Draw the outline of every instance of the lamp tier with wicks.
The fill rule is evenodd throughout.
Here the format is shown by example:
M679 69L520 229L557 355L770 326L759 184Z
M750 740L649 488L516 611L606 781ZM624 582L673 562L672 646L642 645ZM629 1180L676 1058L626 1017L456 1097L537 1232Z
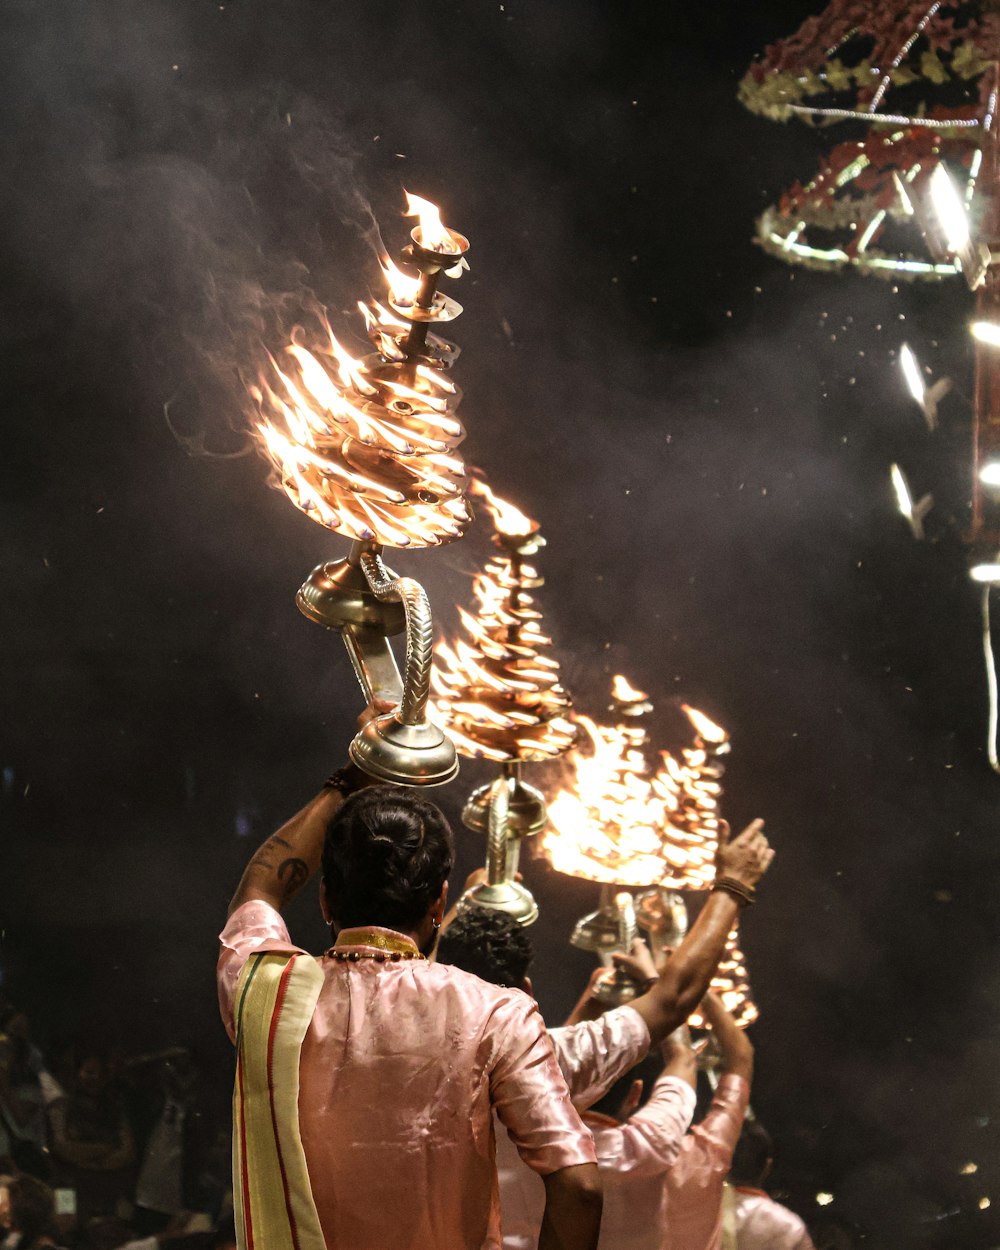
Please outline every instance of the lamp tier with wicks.
M323 312L310 327L297 327L288 346L269 358L251 392L259 411L258 429L262 444L293 504L324 527L358 541L399 548L431 547L459 538L471 521L464 464L456 449L466 434L455 412L462 394L449 376L459 350L433 331L460 314L462 306L436 289L442 274L460 275L469 245L465 237L443 225L435 205L408 195L408 215L420 217L400 258L414 273L407 273L386 257L381 264L388 287L388 300L361 307L375 352L359 358L352 355L334 335Z
M891 279L934 280L961 272L955 260L927 247L929 183L936 169L943 164L963 189L961 195L966 205L972 204L982 156L978 131L880 125L858 140L840 143L823 159L819 173L807 184L796 183L757 219L756 240L765 251L787 263L819 270L850 270ZM976 109L935 111L929 115L941 122L975 116Z
M927 85L948 93L949 103L960 104L974 100L977 80L997 57L1000 46L1000 15L990 0L933 4L903 0L874 4L859 0L834 0L817 16L808 18L794 34L771 45L748 70L739 87L739 99L751 111L782 121L796 115L806 118L856 116L918 116Z
M569 776L549 806L550 827L543 838L543 850L554 869L574 877L623 886L651 886L660 882L664 868L662 849L667 813L665 799L654 791L647 752L648 734L640 719L653 708L644 693L631 687L624 676L615 677L613 709L617 714L615 725L600 725L585 715L575 717L582 731L581 745L568 756Z
M740 948L738 927L734 927L727 939L724 952L710 986L711 991L719 997L727 1011L732 1014L738 1027L745 1028L759 1019L759 1011L753 999L745 958ZM703 1018L696 1012L688 1019L691 1026L701 1028L707 1027Z
M494 494L484 483L474 482L471 490L482 497L493 520L495 553L473 580L474 612L459 608L462 634L453 645L443 642L436 647L433 683L436 712L462 754L503 764L549 761L568 751L576 740L576 730L569 718L572 703L561 683L559 662L550 652L553 640L542 631L542 616L534 593L544 584L534 559L545 544L537 523Z

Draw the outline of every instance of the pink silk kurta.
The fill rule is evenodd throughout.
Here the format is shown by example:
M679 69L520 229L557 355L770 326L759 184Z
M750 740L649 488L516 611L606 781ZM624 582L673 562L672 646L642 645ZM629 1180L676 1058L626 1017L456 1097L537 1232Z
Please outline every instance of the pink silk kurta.
M732 1196L738 1250L815 1250L804 1221L797 1215L762 1192L736 1189Z
M665 1235L661 1250L719 1250L722 1238L722 1205L724 1186L749 1101L749 1085L740 1077L728 1074L721 1077L709 1111L685 1139L677 1160L667 1174Z
M676 1157L693 1113L696 1098L690 1084L673 1077L660 1077L646 1105L622 1126L605 1117L585 1117L593 1133L604 1181L605 1197L600 1243L601 1250L659 1250L663 1175ZM605 1014L600 1019L552 1030L550 1036L575 1106L583 1108L593 1103L646 1055L650 1036L640 1015L627 1006ZM544 1189L536 1176L522 1164L506 1132L501 1129L496 1136L504 1250L534 1250L544 1207Z
M299 1121L312 1190L328 1250L500 1250L499 1210L494 1152L493 1108L509 1131L523 1160L540 1174L595 1161L594 1143L573 1107L535 1003L521 991L497 988L457 969L420 960L381 963L365 958L353 964L322 958L324 984L301 1050ZM253 952L263 950L295 951L279 913L261 901L248 902L234 912L221 935L218 982L223 1021L232 1038L234 993L240 970Z

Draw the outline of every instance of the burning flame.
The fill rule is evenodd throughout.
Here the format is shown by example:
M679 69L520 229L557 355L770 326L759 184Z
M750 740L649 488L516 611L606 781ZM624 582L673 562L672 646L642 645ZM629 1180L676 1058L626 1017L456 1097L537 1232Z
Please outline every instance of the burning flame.
M600 726L584 715L576 717L588 743L589 753L577 748L568 759L573 772L573 789L563 788L549 804L549 817L552 828L544 835L543 848L556 871L610 885L647 886L658 883L663 876L662 837L666 806L652 788L643 751L646 733L630 726Z
M456 352L451 345L429 333L417 364L410 362L406 342L412 326L399 312L414 302L420 283L386 258L382 263L393 309L376 302L363 312L376 353L357 358L337 339L324 315L307 345L304 330L277 356L268 355L268 365L250 392L258 407L257 429L264 450L278 472L282 486L295 505L323 526L349 537L396 547L424 547L458 539L472 519L465 495L466 469L456 450L465 435L461 422L453 415L460 394L445 374Z
M458 250L452 233L442 222L438 206L419 196L405 191L407 202L407 211L404 215L410 217L418 216L418 224L415 231L416 242L425 249L448 254L453 254Z
M718 745L727 741L728 736L725 730L710 720L705 714L690 706L682 703L682 709L691 722L699 738L714 745Z
M701 714L685 708L700 734L697 744L682 751L680 760L665 751L655 772L647 758L648 733L636 723L600 726L583 715L577 718L589 743L589 754L581 748L569 755L573 783L562 788L548 807L552 828L542 844L554 868L571 876L629 886L661 885L668 889L709 889L713 880L720 825L721 769L717 760L729 741L724 731ZM615 694L625 704L647 697L621 677L615 677Z
M623 703L634 703L645 702L649 699L646 693L633 687L624 676L619 674L613 677L612 687L613 699Z
M718 995L727 1011L734 1016L737 1026L744 1029L759 1019L759 1011L753 999L744 955L740 949L738 928L734 928L728 936L723 956L710 985L711 991ZM689 1025L698 1028L708 1028L707 1021L696 1011L689 1019Z
M485 481L474 477L469 485L471 493L482 498L485 502L497 532L503 535L517 537L530 535L538 528L536 523L512 504L498 496Z
M553 642L541 629L541 614L531 591L543 583L536 569L524 561L518 551L500 550L473 580L476 614L458 609L465 638L437 645L432 678L436 716L463 755L500 762L549 760L566 752L576 740L576 729L568 718L571 703L560 681L559 663L547 653ZM490 491L487 497L501 507L510 508ZM483 495L490 489L479 483L473 487Z

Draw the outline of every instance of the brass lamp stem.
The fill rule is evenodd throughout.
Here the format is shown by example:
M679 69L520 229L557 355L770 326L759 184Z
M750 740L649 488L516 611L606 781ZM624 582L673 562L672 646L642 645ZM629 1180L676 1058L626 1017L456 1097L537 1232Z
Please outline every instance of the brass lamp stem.
M412 578L395 576L385 568L377 549L362 551L359 555L361 566L374 596L380 601L398 599L403 603L406 619L406 653L402 697L397 717L401 724L412 726L425 721L429 693L433 638L432 616L428 598L422 586Z

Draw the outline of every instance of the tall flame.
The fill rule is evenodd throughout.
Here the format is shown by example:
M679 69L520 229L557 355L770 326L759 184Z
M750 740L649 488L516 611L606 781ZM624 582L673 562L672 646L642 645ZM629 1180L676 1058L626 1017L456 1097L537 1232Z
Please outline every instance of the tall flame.
M406 191L407 211L405 216L418 218L418 224L416 228L416 240L424 249L445 253L452 253L456 250L452 234L442 222L439 207L432 202Z
M614 699L623 703L633 703L644 702L648 700L648 694L632 686L624 676L619 674L613 677L612 690Z
M721 744L727 741L728 736L725 730L713 722L702 712L686 704L682 704L682 709L691 722L699 738L706 742L713 744Z
M470 485L470 493L483 499L498 533L512 537L527 536L537 529L537 525L534 521L508 501L497 495L486 482L478 478L472 478Z

